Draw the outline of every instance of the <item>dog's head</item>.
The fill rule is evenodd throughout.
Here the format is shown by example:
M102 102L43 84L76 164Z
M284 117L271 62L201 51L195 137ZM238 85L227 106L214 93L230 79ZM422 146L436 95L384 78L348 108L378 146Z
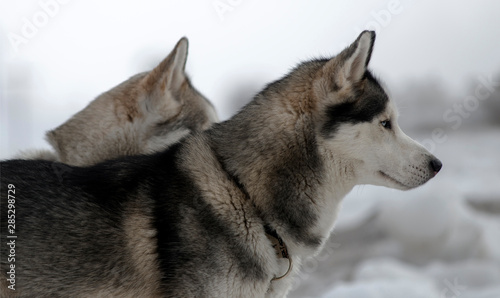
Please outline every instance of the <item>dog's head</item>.
M397 125L397 115L395 107L382 87L367 69L376 33L367 31L362 33L352 45L333 58L308 61L301 64L284 77L270 84L235 116L207 131L212 147L225 170L237 178L265 221L271 224L280 233L293 237L297 243L316 248L322 243L333 225L339 201L357 184L372 184L401 189L409 189L425 183L441 169L441 163L431 153L405 135Z
M108 91L102 94L81 111L59 127L47 133L47 139L57 152L61 161L69 164L82 166L125 155L149 153L161 150L193 131L206 129L219 119L211 103L192 86L184 71L187 56L188 42L186 38L182 38L171 52L156 68L149 72L139 74Z
M318 100L318 105L322 113L318 119L319 141L331 162L338 164L340 159L350 169L346 172L355 178L357 184L371 184L400 189L410 189L421 185L436 175L441 168L441 162L423 147L403 133L397 122L397 111L394 104L376 79L367 68L371 55L375 39L375 32L364 31L352 45L335 57L325 62L323 66L318 70L319 75L313 84L315 96Z
M263 123L251 125L265 127L266 131L273 131L284 140L273 139L273 143L264 145L269 148L274 148L275 154L284 155L283 144L287 148L299 148L289 144L293 139L285 136L290 127L293 132L302 134L297 128L308 131L307 135L314 135L316 139L302 141L306 144L317 144L306 148L307 156L312 161L319 160L323 170L317 169L313 172L331 171L327 174L357 184L371 184L400 189L409 189L421 185L433 177L441 168L441 162L423 147L403 133L397 124L397 111L394 104L378 81L367 68L370 60L375 39L375 32L364 31L350 46L333 58L313 60L301 64L283 78L269 85L257 97L248 109L259 109ZM292 151L287 159L296 160L299 155L304 159L304 154Z

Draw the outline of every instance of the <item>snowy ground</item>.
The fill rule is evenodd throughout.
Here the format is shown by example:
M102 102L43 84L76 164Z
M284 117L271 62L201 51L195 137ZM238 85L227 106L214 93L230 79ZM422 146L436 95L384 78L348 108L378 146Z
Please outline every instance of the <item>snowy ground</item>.
M449 132L447 141L438 145L433 153L442 160L444 165L438 176L422 187L406 192L368 186L357 187L345 198L335 230L324 250L317 256L304 263L302 274L295 281L295 288L289 297L315 297L410 298L414 297L496 298L500 298L500 129L496 127L482 127ZM426 134L409 134L420 141L426 138Z

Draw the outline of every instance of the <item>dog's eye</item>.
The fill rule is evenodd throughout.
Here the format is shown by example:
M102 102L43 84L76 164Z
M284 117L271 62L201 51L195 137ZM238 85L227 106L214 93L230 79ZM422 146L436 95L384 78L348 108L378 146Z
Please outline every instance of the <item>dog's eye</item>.
M391 123L390 120L385 120L380 122L383 127L387 129L391 129L392 125L391 127Z

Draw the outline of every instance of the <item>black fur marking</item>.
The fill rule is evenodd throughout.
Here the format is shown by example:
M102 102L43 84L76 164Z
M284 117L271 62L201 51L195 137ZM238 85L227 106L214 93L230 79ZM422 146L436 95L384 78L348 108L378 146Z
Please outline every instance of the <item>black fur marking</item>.
M365 74L366 85L363 91L356 91L352 98L350 98L339 104L332 105L327 108L327 120L322 129L322 133L324 137L334 137L335 133L340 125L346 123L354 124L364 122L370 122L375 117L384 111L389 100L387 95L377 81L368 70Z
M317 224L318 216L311 205L315 203L315 186L321 178L320 176L323 171L323 165L318 151L318 147L313 133L305 132L303 141L297 143L298 146L290 150L285 158L281 161L282 163L274 165L275 169L268 182L267 186L272 197L272 214L268 215L287 227L287 233L294 237L296 241L305 245L314 247L321 244L321 238L311 234L309 230Z
M124 247L124 233L120 226L122 218L120 213L121 205L116 202L116 198L106 185L104 181L99 181L100 175L93 181L91 168L79 168L46 161L35 161L14 160L1 163L2 179L2 189L6 189L9 182L17 188L16 213L16 233L24 236L15 252L24 257L16 260L16 272L18 270L19 289L29 288L29 293L35 296L46 296L48 292L56 295L57 291L74 291L73 283L88 289L94 289L96 284L112 281L127 283L129 276L126 271L134 269L129 266L126 253L117 251L116 247ZM93 193L83 192L84 182L79 183L75 177L86 177L89 183L94 183L98 189ZM2 216L1 235L6 235L6 217ZM8 259L4 254L7 250L2 250L2 272L6 265L3 261ZM2 206L6 206L4 192L2 192ZM65 171L61 172L57 170L64 167Z

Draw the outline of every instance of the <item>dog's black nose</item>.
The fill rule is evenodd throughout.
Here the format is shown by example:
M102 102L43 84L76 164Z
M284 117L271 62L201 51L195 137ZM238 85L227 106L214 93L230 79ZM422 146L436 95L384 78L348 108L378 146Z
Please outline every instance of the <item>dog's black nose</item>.
M434 175L435 175L439 172L442 167L442 163L439 159L435 159L435 158L430 161L430 166L433 171L434 171Z

